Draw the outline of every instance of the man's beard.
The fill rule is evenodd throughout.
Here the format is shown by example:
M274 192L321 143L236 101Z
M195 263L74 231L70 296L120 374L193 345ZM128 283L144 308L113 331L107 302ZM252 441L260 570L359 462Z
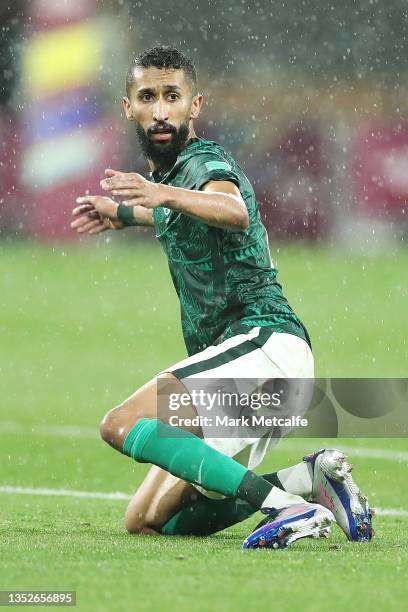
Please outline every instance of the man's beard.
M167 123L161 123L145 131L140 124L136 123L136 131L139 143L145 156L153 161L157 168L167 168L173 166L179 154L184 147L188 139L189 129L189 119L180 125L179 129L172 125ZM161 132L164 131L168 132L173 135L169 140L163 141L155 141L150 137L156 132Z

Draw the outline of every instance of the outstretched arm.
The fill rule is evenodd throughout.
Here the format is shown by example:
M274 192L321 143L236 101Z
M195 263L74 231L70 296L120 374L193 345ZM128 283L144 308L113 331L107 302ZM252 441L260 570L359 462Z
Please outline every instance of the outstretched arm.
M112 195L124 198L124 205L130 207L137 206L151 209L161 206L183 213L205 222L209 225L232 231L243 231L249 226L249 218L246 206L236 185L229 181L210 181L203 186L202 191L191 190L150 182L137 173L124 173L108 170L109 177L101 181L101 187L106 191L110 191Z

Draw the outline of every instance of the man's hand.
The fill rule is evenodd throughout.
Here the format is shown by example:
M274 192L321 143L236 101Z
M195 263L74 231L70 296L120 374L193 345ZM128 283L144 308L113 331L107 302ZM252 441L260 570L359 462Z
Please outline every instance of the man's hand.
M106 169L105 173L107 177L99 183L104 191L110 191L113 196L118 196L124 199L123 205L130 207L139 206L150 209L162 206L165 202L165 192L166 186L152 183L137 173L124 173L110 169Z
M72 214L75 218L70 227L74 229L79 233L86 233L92 235L101 233L109 229L122 229L124 225L117 217L117 212L118 204L108 197L100 196L83 196L76 199L78 206L72 210Z

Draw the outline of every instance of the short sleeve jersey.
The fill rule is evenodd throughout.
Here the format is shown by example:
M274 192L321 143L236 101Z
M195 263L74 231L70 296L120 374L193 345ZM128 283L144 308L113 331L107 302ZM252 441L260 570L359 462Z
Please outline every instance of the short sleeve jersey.
M200 190L208 181L230 181L238 187L248 210L249 226L246 230L235 232L216 228L182 213L161 206L152 210L157 237L165 250L172 279L180 301L183 334L188 354L195 354L210 345L218 343L238 333L248 333L250 327L267 326L278 332L291 333L304 339L311 345L307 331L288 303L277 280L277 271L271 259L266 230L261 220L253 188L243 171L227 152L217 143L199 138L191 139L179 155L173 167L165 172L155 171L151 174L151 181L192 190Z

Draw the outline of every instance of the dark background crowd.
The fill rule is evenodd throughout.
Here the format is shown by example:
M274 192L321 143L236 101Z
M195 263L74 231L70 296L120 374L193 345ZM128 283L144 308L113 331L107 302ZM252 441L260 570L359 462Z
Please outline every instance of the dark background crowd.
M124 91L124 77L130 56L154 44L173 44L193 58L207 104L197 125L197 134L218 141L234 156L252 180L271 239L298 239L356 246L366 251L404 241L407 235L408 161L408 57L406 40L408 7L404 1L349 0L339 3L305 0L297 2L258 0L251 2L209 0L192 2L176 0L168 6L158 0L131 2L127 0L14 0L0 5L0 54L0 236L7 239L32 237L43 240L77 240L69 226L70 211L77 194L99 190L99 180L106 166L147 174L146 162L141 158L134 133L123 118L120 101Z

